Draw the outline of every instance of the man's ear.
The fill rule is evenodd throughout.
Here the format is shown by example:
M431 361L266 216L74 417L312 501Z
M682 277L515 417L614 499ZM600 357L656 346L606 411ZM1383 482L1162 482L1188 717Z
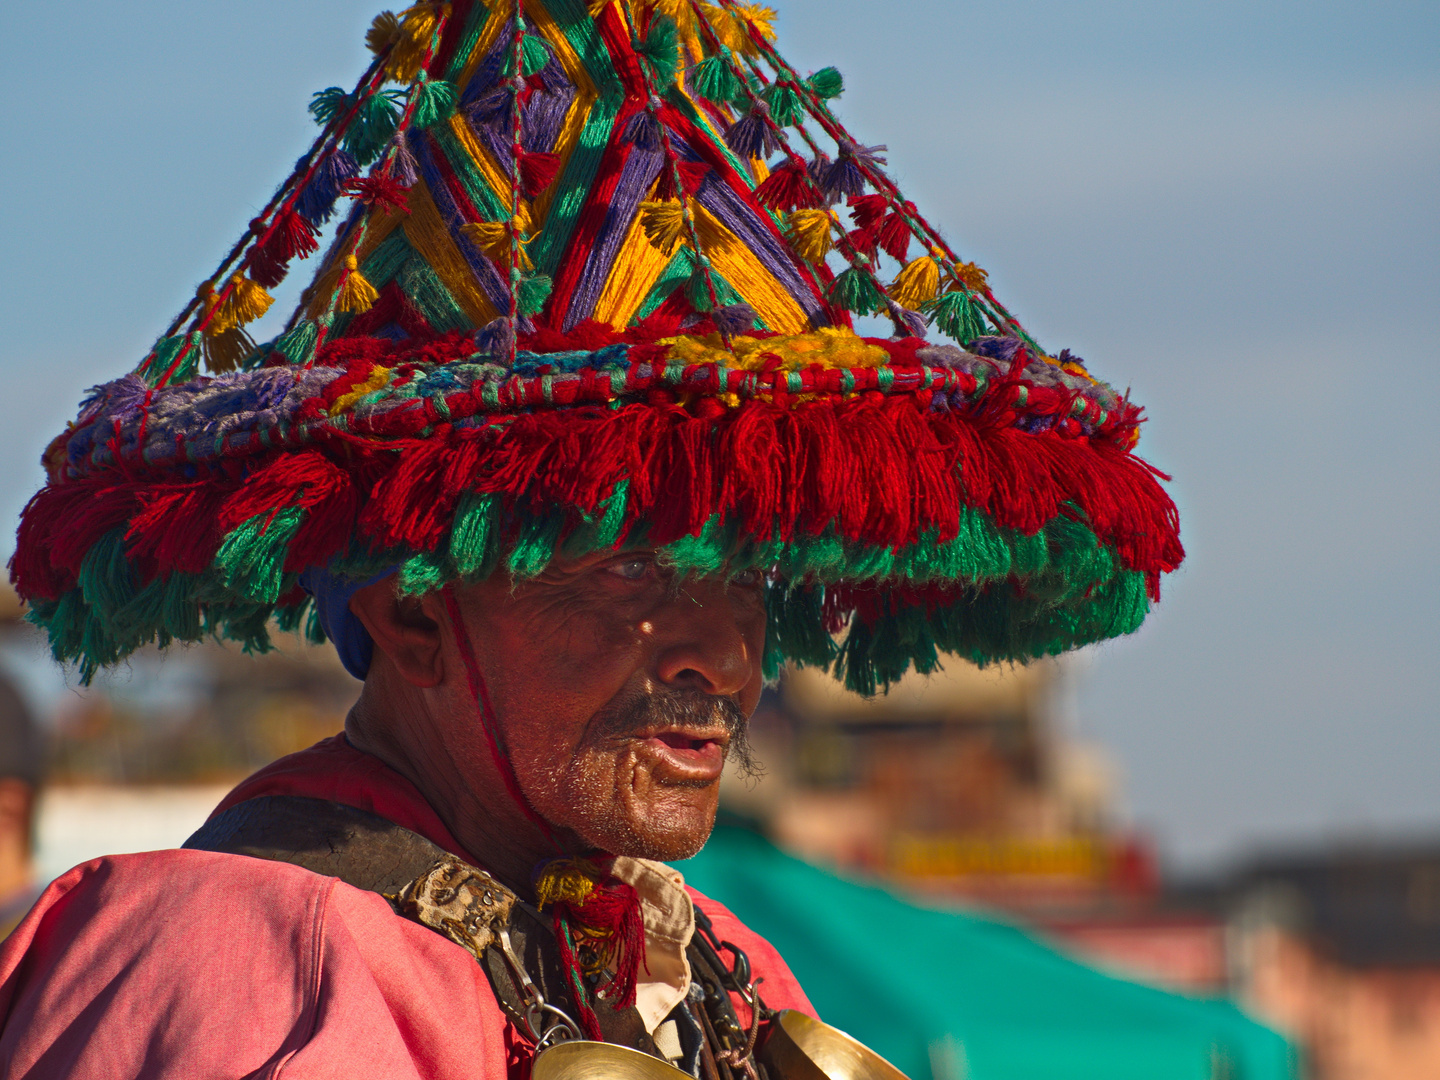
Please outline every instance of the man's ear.
M424 598L398 595L396 579L392 576L358 590L350 600L350 609L370 634L376 650L383 653L406 681L417 687L434 687L444 679L440 629Z

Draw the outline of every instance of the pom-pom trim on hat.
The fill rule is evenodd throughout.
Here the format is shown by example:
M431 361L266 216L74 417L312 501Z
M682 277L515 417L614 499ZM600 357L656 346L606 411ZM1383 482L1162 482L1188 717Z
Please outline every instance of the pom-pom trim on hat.
M771 575L769 673L784 660L835 667L852 687L868 693L949 651L983 662L1041 656L1135 629L1182 553L1174 507L1147 466L1130 454L1140 411L1104 386L1031 354L1015 339L985 339L973 351L832 332L792 337L699 338L615 342L597 350L518 351L515 367L503 367L459 334L416 347L378 339L345 339L323 347L311 369L280 365L153 391L134 375L100 388L69 437L53 482L28 507L12 572L60 659L79 662L84 678L146 643L220 635L263 650L272 616L291 629L305 624L308 600L295 584L301 570L322 565L357 576L399 565L401 587L414 593L501 570L523 576L538 573L555 557L636 546L654 547L683 572L719 572L757 566Z

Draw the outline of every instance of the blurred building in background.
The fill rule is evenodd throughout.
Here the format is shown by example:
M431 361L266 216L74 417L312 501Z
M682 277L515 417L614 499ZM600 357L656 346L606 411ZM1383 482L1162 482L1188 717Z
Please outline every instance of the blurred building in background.
M1117 772L1100 749L1079 744L1066 732L1062 717L1070 678L1062 661L983 669L950 659L931 677L908 675L885 696L867 700L847 692L824 673L802 670L788 673L777 693L766 697L752 732L768 774L752 788L735 781L726 792L729 803L758 821L785 848L822 865L883 879L903 892L941 903L980 904L1003 912L1068 943L1076 952L1120 972L1171 988L1218 993L1226 984L1225 935L1223 921L1211 911L1175 910L1166 900L1149 843L1122 824L1117 808Z
M1293 1033L1309 1052L1311 1075L1320 1080L1428 1080L1440 1076L1440 843L1428 846L1345 848L1326 853L1259 860L1238 874L1225 890L1232 934L1232 985L1239 999L1282 1029Z

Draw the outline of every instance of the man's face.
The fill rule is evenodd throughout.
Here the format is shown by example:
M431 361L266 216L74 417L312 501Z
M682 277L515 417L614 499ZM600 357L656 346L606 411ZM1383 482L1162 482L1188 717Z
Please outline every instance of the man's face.
M516 583L501 575L479 584L457 587L456 596L521 789L539 815L590 846L615 854L667 860L687 858L702 847L714 824L721 771L729 751L743 745L746 721L759 702L766 621L763 580L758 573L679 579L657 564L652 552L633 552L558 562L537 578ZM466 738L484 739L477 724Z

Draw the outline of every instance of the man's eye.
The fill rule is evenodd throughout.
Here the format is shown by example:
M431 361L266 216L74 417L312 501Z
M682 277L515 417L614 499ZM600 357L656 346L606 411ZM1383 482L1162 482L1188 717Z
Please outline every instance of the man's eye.
M729 584L744 588L752 588L761 585L764 579L761 570L754 568L734 571L729 578Z
M611 564L606 569L611 573L627 581L638 581L644 579L650 572L652 565L651 560L643 558L625 559Z

